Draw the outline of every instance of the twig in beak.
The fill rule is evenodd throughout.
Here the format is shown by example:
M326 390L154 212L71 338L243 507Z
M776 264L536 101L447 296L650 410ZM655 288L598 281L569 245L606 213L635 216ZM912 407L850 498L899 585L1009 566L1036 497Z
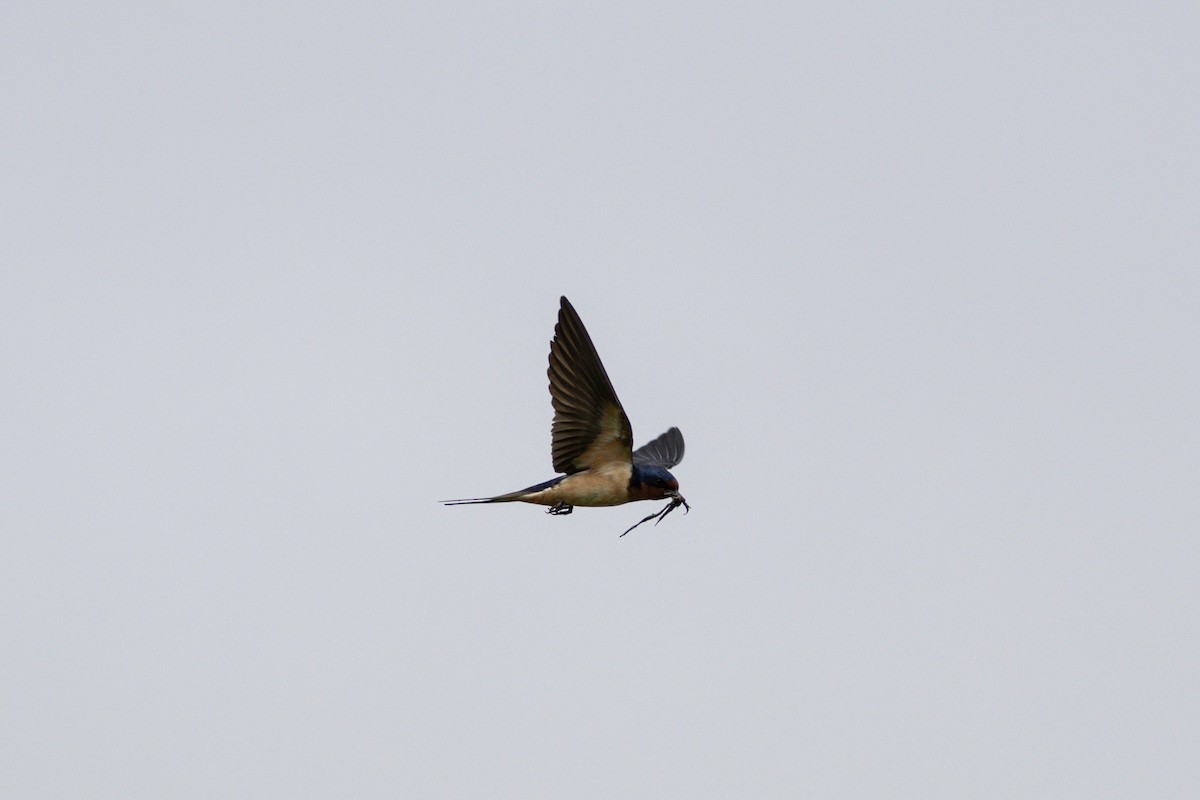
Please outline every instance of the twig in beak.
M685 514L690 511L690 507L682 496L676 493L669 504L659 511L651 514L636 523L618 537L622 537L640 525L652 519L656 519L655 526L668 514L676 508L683 504L685 510Z

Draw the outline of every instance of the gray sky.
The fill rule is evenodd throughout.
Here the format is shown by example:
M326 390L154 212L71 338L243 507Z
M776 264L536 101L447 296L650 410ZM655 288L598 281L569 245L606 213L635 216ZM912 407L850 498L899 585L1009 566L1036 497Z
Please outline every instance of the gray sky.
M3 797L1194 797L1200 782L1198 543L1200 455L1199 11L1194 3L1138 4L617 4L100 4L16 4L0 12L2 215L0 454L0 739ZM694 511L617 538L653 504L548 516L532 506L442 508L436 500L508 491L551 477L546 359L560 293L570 296L589 328L641 442L678 424L688 455L675 472Z

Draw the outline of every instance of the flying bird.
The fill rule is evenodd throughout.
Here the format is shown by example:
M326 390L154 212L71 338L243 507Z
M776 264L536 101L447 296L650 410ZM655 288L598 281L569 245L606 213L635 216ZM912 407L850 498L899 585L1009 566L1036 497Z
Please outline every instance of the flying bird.
M548 375L554 417L551 431L553 468L563 475L520 490L492 497L443 501L448 505L483 503L524 502L549 506L547 514L570 514L575 506L613 506L641 500L671 500L667 506L630 527L621 536L650 519L660 521L680 504L691 510L679 491L679 483L668 470L680 462L684 454L684 438L676 426L634 451L631 425L581 319L567 298L563 295L550 349Z

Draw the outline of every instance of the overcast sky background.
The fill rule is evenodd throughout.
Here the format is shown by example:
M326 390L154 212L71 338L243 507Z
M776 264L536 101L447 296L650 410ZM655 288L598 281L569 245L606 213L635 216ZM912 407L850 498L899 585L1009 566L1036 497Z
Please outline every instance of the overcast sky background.
M0 795L7 797L1195 797L1199 785L1200 327L1200 11L1194 3L731 4L8 4L0 14L2 212L0 454ZM586 510L555 518L530 505L445 508L436 501L509 491L551 477L546 360L560 293L578 307L642 443L675 424L685 432L688 455L674 472L694 510L617 537L656 504Z

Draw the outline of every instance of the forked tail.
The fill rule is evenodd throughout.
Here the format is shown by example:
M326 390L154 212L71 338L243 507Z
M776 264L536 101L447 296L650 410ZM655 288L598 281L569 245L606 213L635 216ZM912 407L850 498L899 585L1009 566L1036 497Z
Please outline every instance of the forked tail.
M518 501L549 488L561 482L566 476L560 475L550 480L519 490L496 496L484 498L472 498L441 501L444 505L474 504L511 502Z
M488 503L511 502L517 501L527 493L523 490L493 497L483 498L455 499L455 500L440 501L446 505L479 504Z

